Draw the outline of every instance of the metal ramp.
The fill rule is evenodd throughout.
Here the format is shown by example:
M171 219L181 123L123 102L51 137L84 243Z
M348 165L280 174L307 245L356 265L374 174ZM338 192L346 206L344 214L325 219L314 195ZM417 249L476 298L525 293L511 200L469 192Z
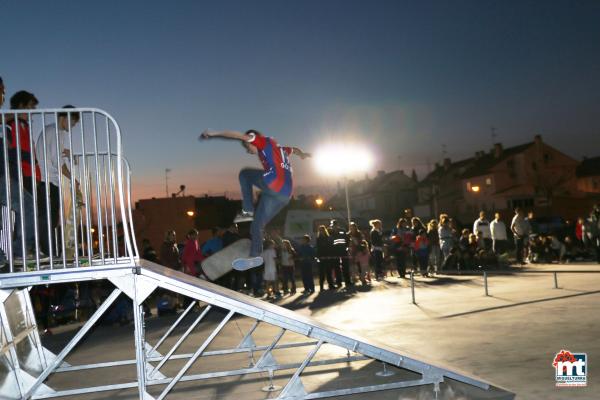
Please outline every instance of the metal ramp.
M180 396L189 396L189 390L200 389L205 382L235 377L268 376L267 388L275 389L272 393L259 393L260 398L295 399L313 399L372 393L382 391L408 391L413 394L416 387L429 398L512 399L514 395L478 379L456 372L449 368L420 360L418 357L369 340L344 333L296 313L143 260L135 267L86 271L89 279L107 279L115 285L113 292L57 356L41 347L30 309L27 290L11 290L17 283L3 278L2 283L5 300L0 314L2 318L4 367L0 382L4 382L2 399L41 399L99 393L136 388L140 399L185 398ZM66 359L118 297L121 292L133 301L135 358L76 365L65 364ZM157 289L174 292L193 300L184 312L168 326L158 340L150 344L146 339L142 303ZM347 365L366 362L375 363L377 374L373 373L361 380L347 379L341 384L330 385L324 390L309 390L303 382L304 375L325 366ZM86 371L103 371L124 366L136 367L136 379L96 386L91 385L61 389L52 386L52 375ZM20 276L19 285L38 285L47 282L59 283L82 279L82 269L64 271L34 272ZM19 343L13 337L25 335L10 322L10 310L16 309L25 316L27 333L32 343L28 352L18 351ZM239 342L232 345L218 340L226 328L243 318L251 321ZM218 357L243 355L252 361L249 366L235 363L215 361ZM258 332L263 326L268 326L269 341L256 345ZM287 349L300 358L289 362L283 352ZM199 338L192 335L204 326L204 334ZM280 391L273 382L285 378ZM15 296L21 299L21 306L15 306ZM286 342L284 336L302 339ZM226 365L223 369L212 369L212 365ZM460 397L448 397L448 393L460 393ZM184 328L181 322L186 319L191 321ZM22 362L25 352L28 362ZM200 305L199 312L192 311Z
M514 399L513 394L477 379L402 351L339 331L294 312L139 259L132 222L130 172L122 153L121 132L115 120L103 111L95 109L15 110L0 112L2 138L11 139L6 126L16 119L29 128L29 143L34 142L38 132L43 138L51 124L59 125L60 118L79 117L78 122L68 124L68 168L79 183L80 194L71 178L60 185L60 223L56 230L38 229L38 222L52 219L50 212L39 212L39 202L49 201L48 192L40 198L26 194L23 185L28 178L33 186L47 184L10 172L9 163L21 160L10 159L9 140L3 140L0 149L9 178L0 187L4 199L11 199L1 212L0 248L6 253L9 262L0 271L0 400L61 398L88 399L109 398L150 400L199 398L288 399L311 399L348 396L355 399L378 399L387 392L394 398L445 399ZM105 284L111 288L94 312L71 337L51 352L42 345L30 292L33 288L74 282L84 285ZM166 292L185 297L190 303L178 317L145 320L142 303L150 296ZM133 327L102 327L100 321L124 303L132 313ZM39 163L49 163L48 148L36 148ZM67 202L75 203L79 195L82 204L78 212L68 211ZM39 245L46 237L51 245L49 253L41 255ZM35 245L33 255L25 251L30 244L25 238L27 231ZM17 155L22 141L28 137L16 135ZM153 326L156 321L171 322L165 326ZM15 257L19 249L26 257ZM99 332L108 337L96 340ZM21 241L15 239L20 227ZM222 394L224 388L231 388L227 395ZM33 216L34 225L26 217Z

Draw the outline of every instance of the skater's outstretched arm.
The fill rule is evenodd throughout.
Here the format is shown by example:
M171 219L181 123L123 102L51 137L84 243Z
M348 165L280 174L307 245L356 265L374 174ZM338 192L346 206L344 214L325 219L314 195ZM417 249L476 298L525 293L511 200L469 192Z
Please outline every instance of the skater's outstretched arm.
M307 153L301 150L300 148L296 147L290 147L293 154L297 155L298 156L302 159L303 159L313 156L309 153Z
M200 140L205 139L216 137L244 141L248 141L248 136L241 132L237 131L231 131L227 130L223 131L218 131L206 130L202 132L199 138Z

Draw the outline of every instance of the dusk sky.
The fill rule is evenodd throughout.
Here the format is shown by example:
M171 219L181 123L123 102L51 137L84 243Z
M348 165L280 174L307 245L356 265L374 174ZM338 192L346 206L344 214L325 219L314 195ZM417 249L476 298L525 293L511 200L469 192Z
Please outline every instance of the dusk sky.
M21 88L37 94L40 109L72 104L102 108L115 117L124 132L124 151L133 166L135 197L165 196L164 169L170 167L170 192L185 183L190 194L238 192L237 175L241 166L258 166L258 162L235 143L220 141L197 142L197 135L206 128L245 130L253 127L277 138L279 142L314 151L327 140L360 142L376 155L373 170L416 169L422 177L428 165L440 161L444 144L449 158L456 160L492 146L491 126L505 147L528 142L538 133L548 143L575 158L600 155L600 1L330 1L123 1L88 1L0 2L4 49L0 70L8 97ZM310 161L294 160L297 186L320 185L334 182L318 175Z

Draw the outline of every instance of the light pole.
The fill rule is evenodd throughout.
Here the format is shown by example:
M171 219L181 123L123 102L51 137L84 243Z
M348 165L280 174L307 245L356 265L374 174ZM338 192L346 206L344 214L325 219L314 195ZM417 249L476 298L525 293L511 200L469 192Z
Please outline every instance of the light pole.
M347 212L347 216L348 230L350 229L351 217L351 213L349 197L348 190L348 180L347 176L344 176L345 190L346 204Z
M317 152L314 159L317 170L324 175L343 177L345 194L348 228L349 228L351 220L351 209L348 185L348 178L351 174L365 171L372 165L372 157L370 153L366 151L364 146L344 144L330 144L322 146Z
M166 168L165 171L165 187L166 197L169 198L169 191L168 186L169 174L171 171L171 169L170 168Z

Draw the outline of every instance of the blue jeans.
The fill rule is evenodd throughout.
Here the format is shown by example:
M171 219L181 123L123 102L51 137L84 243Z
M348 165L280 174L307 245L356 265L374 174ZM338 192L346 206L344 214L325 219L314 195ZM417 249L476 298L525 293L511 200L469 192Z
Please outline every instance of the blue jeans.
M251 257L256 257L261 255L263 247L263 239L264 229L271 219L278 214L281 210L289 201L289 197L273 191L265 183L263 177L263 171L258 169L242 169L239 174L239 178L242 195L242 206L244 211L254 212L254 218L250 228L251 238ZM255 186L261 190L261 195L255 211L253 201L253 187Z
M21 224L19 185L15 179L10 179L11 196L10 207L15 216L14 231L12 238L12 248L13 256L18 257L22 257L22 240L23 234L21 230ZM30 193L23 189L23 200L25 237L25 248L26 252L32 249L35 243L33 198ZM8 205L6 198L6 182L4 174L0 174L0 206L5 207ZM0 248L0 260L4 260L6 256L3 250ZM2 215L0 212L0 222L3 226L5 221L2 220ZM11 226L10 221L6 226Z

